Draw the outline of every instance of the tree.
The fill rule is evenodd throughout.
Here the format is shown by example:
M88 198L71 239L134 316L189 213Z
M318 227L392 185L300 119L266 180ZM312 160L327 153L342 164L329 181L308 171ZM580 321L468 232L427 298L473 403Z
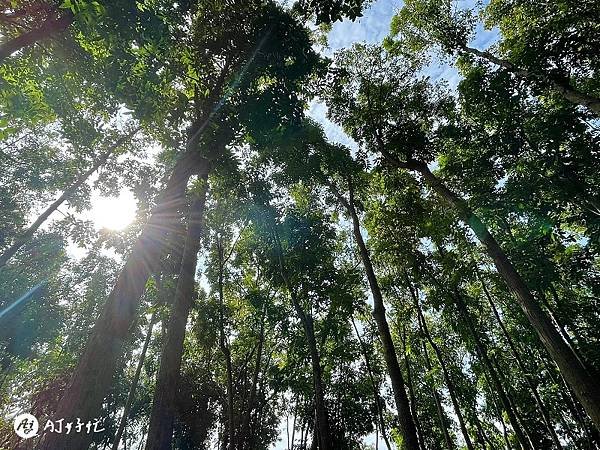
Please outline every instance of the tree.
M283 98L291 99L287 87L294 89L297 85L271 83L265 92L259 75L263 70L272 76L293 73L296 84L310 71L311 52L307 52L302 45L308 44L308 36L290 19L280 22L276 30L268 30L270 13L283 18L277 8L267 5L264 10L250 5L249 12L256 14L255 20L247 31L251 36L261 36L257 44L262 50L260 54L241 36L236 42L240 47L230 47L230 41L218 41L229 35L224 28L219 36L207 35L209 45L217 45L215 51L223 50L219 45L225 45L232 59L221 69L221 61L214 61L220 78L205 98L200 98L197 85L195 89L194 120L189 129L185 152L181 154L148 223L135 245L96 325L89 343L57 412L67 417L91 416L99 407L104 392L110 381L111 367L119 352L119 342L125 336L136 313L137 305L149 276L158 270L157 264L164 249L164 233L177 220L177 212L183 202L183 191L188 179L194 174L208 174L207 159L196 149L200 141L210 137L201 135L218 112L226 105L225 111L237 115L238 119L252 123L259 121L266 127L277 125L272 123L278 116L269 115L269 119L262 122L264 109L260 107L258 115L251 111L265 101L281 106L280 117L293 113L297 107L292 96L292 102L277 103L276 99ZM217 148L204 151L212 159L220 155L218 148L224 148L234 133L224 125L235 118L224 115L217 141L224 140ZM299 44L276 39L277 33L295 32L299 34ZM197 16L202 22L198 26L210 26L209 10L204 10L202 15ZM295 64L285 66L278 63L289 56L295 57ZM214 18L231 13L230 9L216 9ZM278 46L272 47L274 42L288 47L289 53L281 53ZM228 88L226 82L237 70L241 71ZM99 354L105 355L101 360L107 369L99 370ZM305 62L301 70L296 70L297 65ZM257 100L256 91L263 94ZM244 13L236 9L236 14Z
M207 192L207 174L201 178L202 185L196 188L200 192L195 194L191 202L187 225L185 242L181 262L181 266L174 298L167 327L167 331L161 354L161 362L155 389L153 405L146 445L146 449L158 449L167 447L171 445L175 407L175 399L179 376L185 331L189 312L194 300L196 266L202 232L202 221Z
M422 51L430 47L439 47L442 52L454 56L467 55L482 59L511 72L525 80L537 91L550 89L568 101L585 107L596 114L600 113L600 102L594 80L598 69L591 56L590 50L594 44L589 21L582 17L594 17L597 13L591 3L575 4L558 11L546 6L522 6L510 1L495 1L486 6L481 13L487 28L499 27L502 38L499 44L500 56L486 50L482 50L469 46L476 20L474 11L461 9L451 0L437 2L417 0L406 2L392 22L392 35L400 36L398 42L388 41L390 47L406 47L411 51ZM556 44L547 45L555 39Z
M435 450L459 448L589 449L599 447L597 369L600 364L599 336L600 180L596 162L600 143L594 109L598 93L594 2L533 5L507 0L495 0L466 8L453 1L407 0L392 22L392 34L380 45L357 44L327 58L317 53L338 20L355 20L371 2L360 0L277 2L271 0L66 2L21 1L0 4L0 30L4 39L0 57L0 386L0 446L10 448L162 448L240 450L271 448L278 440L290 450L398 447ZM122 230L100 228L94 201L99 196L121 196L126 190L136 198L135 219ZM24 442L13 430L14 411L29 411L38 418L43 434ZM44 423L59 417L65 422L99 421L99 433L55 433ZM425 76L450 61L459 78L448 85ZM342 145L314 103L323 101L329 120L343 128L348 145ZM494 40L493 45L479 46L485 36Z
M388 57L378 48L357 47L354 51L339 56L338 64L348 68L336 81L336 91L328 97L333 118L341 121L353 137L384 157L385 161L395 167L416 172L439 197L456 211L461 220L471 228L511 290L542 342L595 423L600 422L600 393L589 372L556 329L507 255L489 230L464 199L451 190L429 170L428 164L433 158L436 148L443 148L433 137L429 137L424 130L433 130L433 118L428 112L432 110L438 112L441 121L448 102L443 96L436 97L427 93L427 83L420 81L407 85L403 82L406 78L406 71L401 69L398 61ZM399 110L386 105L391 103L407 105Z

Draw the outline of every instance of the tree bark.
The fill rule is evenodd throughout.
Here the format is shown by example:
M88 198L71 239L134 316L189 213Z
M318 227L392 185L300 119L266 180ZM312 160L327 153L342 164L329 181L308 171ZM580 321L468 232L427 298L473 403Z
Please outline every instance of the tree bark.
M265 333L265 327L266 305L263 305L259 334L259 339L253 375L248 401L241 428L241 446L243 450L250 450L252 447L252 439L250 429L251 415L256 399L257 386L260 373ZM294 426L292 432L292 444L294 439L295 429L296 412L294 415Z
M65 31L72 23L74 19L73 13L65 12L62 16L57 18L51 17L42 22L40 26L24 33L0 45L0 66L6 59L19 50L32 45L48 38L55 34Z
M434 398L439 421L444 436L444 440L448 449L453 450L455 446L450 434L448 425L438 391L434 388L432 388ZM422 347L424 352L425 360L426 367L428 371L432 371L432 367L427 348L425 341L422 341Z
M313 438L313 444L318 443L319 450L330 450L332 447L327 408L325 402L325 391L322 379L322 370L320 362L320 357L315 336L313 319L311 315L305 312L295 291L289 280L285 266L283 256L283 250L276 230L274 229L274 236L277 244L280 272L282 278L291 298L293 307L303 326L305 333L310 354L313 378L315 405L316 426Z
M395 348L385 314L385 308L380 287L371 262L370 255L362 236L360 229L360 222L354 206L354 198L351 186L349 200L344 198L333 184L329 184L332 192L347 211L352 220L354 236L358 246L361 258L367 277L374 303L373 316L379 332L388 373L390 377L396 405L398 412L398 425L399 431L403 438L403 448L407 450L419 450L419 443L415 426L412 416L410 404L405 389L405 384L397 357Z
M412 374L411 366L409 357L406 351L406 328L403 323L402 332L402 339L403 353L405 362L406 372L406 379L408 388L409 396L410 403L412 407L413 419L417 433L417 436L421 450L425 450L425 443L424 443L422 427L421 427L418 415L416 403L416 397L414 392L414 388Z
M469 225L492 259L499 273L503 278L509 288L514 294L517 301L551 357L598 429L600 426L600 384L590 375L577 356L560 335L534 297L516 269L508 257L479 217L471 210L466 201L445 186L429 169L425 163L417 161L402 162L383 150L384 155L389 162L397 167L416 171L421 174L427 184L450 205L454 207L461 220Z
M174 302L172 306L166 336L161 353L160 365L154 395L146 446L146 450L163 450L171 448L174 420L176 409L175 400L179 382L184 339L188 315L194 301L195 287L195 279L200 241L203 229L202 224L207 189L206 184L199 195L194 200L190 209L186 239ZM205 184L207 176L203 176Z
M223 290L224 280L224 266L225 262L224 251L220 238L217 238L217 242L219 259L218 287L219 305L219 345L225 359L226 367L226 374L227 380L226 387L228 432L227 435L227 448L230 450L235 450L235 417L233 391L233 367L231 353L226 339L224 325L224 294Z
M568 82L558 81L546 75L537 76L528 71L518 67L509 61L498 57L489 52L466 46L463 46L461 50L466 53L482 58L496 65L500 66L522 78L533 81L537 78L554 90L570 102L574 104L583 106L600 115L600 98L581 92L571 86Z
M148 347L152 336L152 331L155 323L156 315L156 311L154 311L150 319L147 332L134 376L128 395L124 409L117 432L113 441L112 450L118 450L118 449L125 427L129 413L135 394Z
M185 189L190 176L197 173L208 174L208 162L195 151L188 151L178 161L163 193L141 235L137 240L97 321L69 384L59 402L55 416L69 420L79 418L83 421L92 420L99 416L103 400L108 391L124 341L137 314L140 299L149 276L156 271L159 266L162 252L165 246L164 236L179 220L178 210L185 202ZM72 433L68 435L55 433L46 433L38 444L38 450L58 450L85 449L89 444L91 435L83 433Z
M57 209L76 192L79 187L84 184L91 175L103 165L117 149L136 134L141 129L138 127L133 131L119 139L102 154L87 171L80 175L74 183L62 193L60 197L47 207L44 211L33 223L29 228L18 236L15 240L13 244L0 255L0 271L7 263L17 252L20 248L28 242L39 228L48 218Z
M473 405L473 420L476 430L477 435L482 448L491 450L495 450L498 448L495 443L490 440L486 433L480 420L477 415L476 407Z

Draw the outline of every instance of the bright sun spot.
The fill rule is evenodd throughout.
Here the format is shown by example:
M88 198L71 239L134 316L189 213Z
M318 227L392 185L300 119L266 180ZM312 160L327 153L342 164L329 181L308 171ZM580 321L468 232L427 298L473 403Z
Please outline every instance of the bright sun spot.
M104 228L112 230L122 230L134 220L136 211L136 201L130 190L123 190L118 197L103 197L99 195L92 195L91 201L92 207L90 214L90 218L99 229Z

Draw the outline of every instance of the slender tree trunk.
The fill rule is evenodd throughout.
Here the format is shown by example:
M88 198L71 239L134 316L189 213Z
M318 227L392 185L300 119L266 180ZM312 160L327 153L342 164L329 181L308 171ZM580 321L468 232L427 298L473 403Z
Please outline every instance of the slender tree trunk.
M313 445L318 441L320 450L330 450L332 447L327 408L325 402L325 391L322 380L322 371L320 363L320 356L317 347L312 316L304 311L294 289L289 280L285 266L283 256L283 252L276 229L274 232L278 248L278 254L280 270L280 274L290 295L294 309L300 320L303 326L305 333L310 354L313 378L315 405L315 429L313 437Z
M557 316L547 297L542 289L538 289L538 294L546 310L551 321L573 353L576 355L581 365L585 367L589 374L590 371L590 366L586 363L585 359L576 346L566 329L564 324ZM558 295L550 282L550 288L557 307L558 305Z
M516 406L514 401L511 395L507 392L507 397L512 411L520 425L520 427L524 434L530 449L535 449L536 447L533 442L534 442L533 438L521 413ZM502 371L496 359L490 359L498 375L500 382L506 384L506 379L502 375ZM538 426L536 423L536 429Z
M409 394L410 403L412 407L413 419L417 433L417 437L419 441L419 447L423 450L425 450L425 445L423 437L423 433L418 416L416 398L414 391L414 386L412 377L412 373L409 356L406 351L406 328L404 323L402 326L402 341L403 353L405 362L406 370L406 377Z
M64 31L70 26L74 19L73 15L69 12L64 12L62 16L57 18L52 17L43 21L39 27L28 31L0 45L0 66L10 56L19 50L51 37L51 36Z
M228 442L227 449L234 450L235 446L235 417L233 391L233 367L231 354L225 334L224 323L224 294L223 290L224 280L224 267L225 261L224 250L220 238L217 238L217 247L219 259L218 287L219 303L219 322L220 326L219 335L219 343L221 351L224 355L226 366L226 374L227 380L226 387L227 409L228 431Z
M382 437L388 450L391 450L391 446L387 436L385 422L381 407L380 400L379 388L375 380L368 355L367 349L361 337L353 317L351 319L352 324L359 342L362 354L365 361L365 365L370 379L373 391L374 401L379 422Z
M458 419L460 428L468 450L475 450L470 438L463 415L461 411L454 383L451 377L440 349L433 339L430 333L422 311L418 297L413 288L407 275L406 276L409 288L412 298L417 310L419 326L422 332L434 351L439 362L446 385L448 389L455 413ZM430 367L430 364L426 345L424 344L425 355Z
M379 332L388 373L390 377L396 405L398 412L398 429L403 438L403 445L406 450L419 450L419 443L415 424L412 418L411 409L405 389L405 384L397 357L395 348L385 314L385 308L381 291L372 264L369 253L360 230L360 222L354 206L353 192L350 186L350 200L346 200L331 183L330 188L351 217L353 225L353 233L359 249L361 258L367 277L374 303L373 316Z
M507 342L515 360L527 383L533 396L544 423L556 448L561 450L562 446L554 428L547 409L539 394L536 384L528 373L524 363L516 346L501 318L494 301L486 285L481 276L476 264L475 265L476 273L495 318Z
M294 411L293 422L291 440L291 449L293 450L294 448L295 434L296 430L297 412L297 404L295 401L294 406Z
M475 425L477 432L478 439L482 446L482 448L492 450L496 450L497 446L492 443L488 437L477 415L477 412L475 408L473 418L475 419L473 421Z
M124 409L117 432L113 441L112 450L118 450L119 445L129 414L130 409L134 399L141 372L144 362L146 354L152 335L152 331L155 323L156 315L156 311L154 311L150 319L145 339L131 386L128 395Z
M162 253L165 246L164 238L168 230L179 221L179 208L185 203L185 188L191 175L199 173L208 174L208 162L194 150L185 153L177 162L169 181L140 236L137 240L97 321L69 384L59 402L55 416L63 418L67 421L79 418L83 421L92 420L99 416L103 399L108 391L122 348L130 327L136 317L140 299L149 276L158 269ZM80 433L72 433L68 435L55 433L46 433L36 448L40 450L66 450L87 448L92 434Z
M234 404L233 381L233 367L230 348L226 345L221 345L221 350L224 355L226 366L226 375L227 379L226 388L227 412L227 437L226 439L228 443L227 448L230 450L235 450L235 415Z
M304 423L303 422L300 432L300 449L304 450L306 445L306 435Z
M263 310L261 315L261 319L258 345L252 381L249 394L247 407L243 419L241 430L241 448L249 450L252 448L252 438L250 430L251 415L256 398L256 394L261 365L264 341L265 328L266 305L263 305ZM296 414L294 414L294 424L292 432L292 444L294 439L295 429Z
M325 391L322 379L322 371L320 363L320 358L317 347L314 331L313 319L311 315L307 314L303 311L297 298L293 300L295 310L304 326L311 358L315 396L315 409L317 424L318 425L315 430L315 434L318 438L319 446L319 450L329 450L331 448L331 438L327 408L325 402Z
M579 91L574 88L566 81L559 81L551 77L544 75L540 76L532 74L528 71L518 67L509 61L498 57L489 52L466 46L461 49L464 52L474 55L502 67L524 79L532 81L541 81L543 82L573 104L584 106L597 114L600 114L600 98Z
M506 450L510 450L513 448L510 442L508 435L507 427L503 416L496 404L496 411L497 415L502 427L502 435L506 445Z
M146 450L162 450L171 448L174 420L176 409L176 395L179 383L183 346L188 315L194 301L195 287L195 279L202 227L207 187L205 185L198 197L194 199L190 209L186 239L174 302L171 308L166 338L163 344L158 375L154 395L146 446ZM203 177L206 184L207 176Z
M448 425L443 408L439 393L436 388L432 388L438 416L446 445L449 450L453 450L455 448L454 443L450 434ZM423 341L422 345L425 357L426 368L431 372L432 368L428 353L427 348L425 341Z
M559 373L558 379L553 376L553 366L544 356L546 355L540 355L542 363L552 383L564 387L558 391L563 401L578 427L581 434L590 444L590 448L599 449L600 447L600 437L598 431L594 426L590 424L584 413L581 409L581 405L577 400L571 389L566 382L563 376Z
M577 356L562 337L538 303L508 257L478 216L471 210L465 200L449 189L431 172L425 163L414 161L403 163L383 150L384 154L389 161L398 167L418 171L431 188L455 209L462 221L469 225L492 259L498 271L514 294L517 301L551 357L570 386L597 428L600 427L600 385L594 377L590 375Z
M121 146L130 139L138 132L140 128L135 129L135 130L119 139L103 153L100 156L94 163L91 168L79 176L75 182L61 194L61 196L48 206L40 216L22 233L16 238L12 245L3 252L0 256L0 271L5 266L10 259L16 254L18 250L30 240L34 234L53 212L55 211L79 189L95 171L105 164L112 154Z

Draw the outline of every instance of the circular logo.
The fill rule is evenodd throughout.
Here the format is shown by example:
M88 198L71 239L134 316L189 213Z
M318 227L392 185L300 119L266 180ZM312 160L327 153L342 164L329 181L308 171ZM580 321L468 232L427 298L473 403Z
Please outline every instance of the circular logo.
M39 423L35 416L28 413L24 413L15 417L13 427L16 434L20 437L24 439L28 439L36 436L39 428Z

